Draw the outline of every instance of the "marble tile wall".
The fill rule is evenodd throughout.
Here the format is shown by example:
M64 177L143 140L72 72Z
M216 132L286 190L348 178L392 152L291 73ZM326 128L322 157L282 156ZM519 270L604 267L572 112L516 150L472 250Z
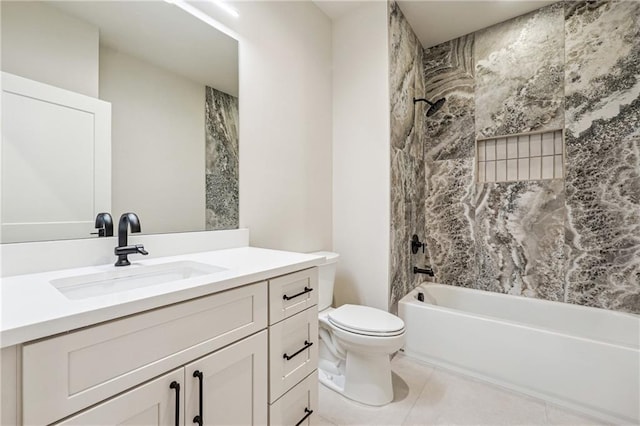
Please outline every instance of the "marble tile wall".
M425 220L424 202L425 196L425 171L423 153L425 135L423 118L425 111L422 102L414 108L413 97L421 97L424 92L424 80L422 70L422 62L423 50L416 36L396 3L391 0L388 15L389 33L391 113L391 191L390 262L391 280L390 309L395 312L397 300L421 282L421 277L413 275L412 270L413 265L423 266L428 262L422 252L415 255L411 254L409 241L414 233L422 237Z
M472 230L475 211L473 205L473 175L475 144L475 107L474 98L475 88L473 55L475 35L471 34L425 50L423 67L427 98L434 99L446 98L446 102L438 112L430 117L423 116L427 130L425 145L426 194L425 203L425 236L432 268L436 271L438 281L473 288L477 274Z
M475 73L476 133L478 138L562 128L563 122L564 38L563 3L559 2L530 13L480 31L475 34Z
M636 313L640 313L640 1L568 1L554 4L492 27L425 50L423 55L426 97L447 97L446 107L430 118L425 118L424 189L425 237L428 243L428 258L442 283ZM474 184L474 139L510 134L564 128L566 145L564 179ZM406 288L392 283L392 299L401 297Z
M434 101L445 97L446 101L438 113L424 119L426 124L425 161L442 161L473 157L475 144L475 116L474 93L475 88L473 60L473 53L475 36L471 34L425 50L424 61L425 94L427 99Z
M565 76L565 117L567 166L566 185L566 282L566 297L569 302L611 309L640 313L640 1L594 2L567 2L565 6L566 71Z
M475 220L473 173L474 158L463 158L430 162L426 164L427 192L425 203L425 236L430 260L438 282L473 288L476 284L478 273L476 258L476 250L473 231Z
M205 107L206 199L206 230L235 229L239 227L239 172L238 101L236 97L206 86Z
M564 301L563 283L564 257L563 253L564 237L564 184L562 180L548 180L507 183L477 184L475 204L476 208L474 234L478 272L474 288L557 301Z

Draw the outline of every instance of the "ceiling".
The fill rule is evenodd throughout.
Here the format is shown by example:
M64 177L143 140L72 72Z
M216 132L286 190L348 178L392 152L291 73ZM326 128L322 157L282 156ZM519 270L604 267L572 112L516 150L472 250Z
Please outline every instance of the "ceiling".
M366 2L361 1L354 1L346 0L342 1L336 0L313 0L317 7L321 9L331 20L337 20L342 16L346 15Z
M495 0L491 1L481 0L472 1L448 0L399 0L398 3L403 13L418 37L423 47L427 48L495 24L502 22L556 2L558 0ZM371 1L387 1L385 0L355 1L325 0L313 0L316 5L333 20L338 19L360 6Z
M151 1L55 1L50 4L74 16L99 28L100 43L144 60L157 66L183 76L195 82L212 87L234 96L238 96L238 44L236 40L188 14L174 5L165 2Z
M400 8L424 47L427 48L513 18L553 3L558 0L544 1L539 0L533 1L517 0L507 1L448 1L444 0L438 1L412 1L402 0L398 2Z

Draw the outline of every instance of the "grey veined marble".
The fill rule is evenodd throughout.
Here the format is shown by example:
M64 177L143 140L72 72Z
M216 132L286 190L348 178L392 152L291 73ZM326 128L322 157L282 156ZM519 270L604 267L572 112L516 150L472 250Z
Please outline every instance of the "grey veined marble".
M603 1L585 2L566 2L566 64L565 83L566 105L566 130L576 137L588 129L595 120L608 120L618 116L620 107L630 104L640 96L640 1ZM616 137L625 136L616 131ZM640 131L636 125L636 134Z
M205 117L206 181L206 230L235 229L239 227L239 190L238 186L239 176L239 158L238 151L239 147L238 130L238 99L225 93L210 87L206 87Z
M425 186L424 177L425 173L423 153L424 137L424 108L421 104L414 107L412 97L422 97L424 86L422 67L423 50L415 34L396 3L392 0L389 4L389 51L391 102L390 114L391 132L391 189L391 213L390 238L391 288L390 307L394 311L397 300L406 294L422 281L422 276L417 276L412 273L412 265L423 266L426 262L423 254L411 255L409 243L411 237L414 233L423 237L425 214L423 205Z
M415 63L422 53L416 50L415 36L394 3L390 5L392 118L391 179L392 222L391 237L392 303L408 292L417 282L411 280L410 267L419 262L431 263L440 282L480 289L574 303L640 314L640 1L567 1L554 4L531 13L426 50L423 57L424 95L429 99L448 98L443 109L427 120L423 110L409 108L412 95L421 95L420 79L416 78ZM474 138L565 128L565 179L504 183L474 184ZM428 246L428 256L418 258L408 254L408 238L422 219L414 201L419 199L424 205L424 233ZM423 162L419 157L421 136L425 148Z
M566 54L567 60L565 81L566 93L567 210L566 233L567 273L567 300L574 303L636 313L640 313L640 2L566 2Z
M475 75L476 133L479 138L510 134L559 128L563 127L564 30L563 3L560 2L478 32L475 36Z
M476 264L473 229L475 216L473 194L474 190L473 175L473 159L464 159L440 161L427 164L427 195L425 205L425 229L426 239L431 265L435 271L438 282L447 284L475 288L478 271Z
M474 101L474 81L473 58L474 35L470 34L425 50L424 61L425 84L426 90L425 95L427 99L433 102L441 98L445 98L446 102L438 112L430 117L425 117L426 126L425 159L429 161L449 160L473 157L475 144Z
M474 231L479 272L477 285L480 289L559 301L564 301L564 281L563 277L564 259L563 249L564 243L564 185L561 180L507 183L478 184L476 196L475 227Z

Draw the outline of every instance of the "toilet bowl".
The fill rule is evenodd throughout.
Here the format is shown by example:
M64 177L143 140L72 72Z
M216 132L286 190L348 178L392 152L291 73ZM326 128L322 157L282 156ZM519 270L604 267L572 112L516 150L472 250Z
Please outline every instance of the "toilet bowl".
M331 305L336 266L338 255L334 253L324 252L315 253L326 258L326 263L319 266L319 364L318 371L320 383L350 399L364 404L378 406L387 404L393 400L393 393L390 356L403 346L405 334L404 322L398 317L380 309L364 306L347 304L334 309Z

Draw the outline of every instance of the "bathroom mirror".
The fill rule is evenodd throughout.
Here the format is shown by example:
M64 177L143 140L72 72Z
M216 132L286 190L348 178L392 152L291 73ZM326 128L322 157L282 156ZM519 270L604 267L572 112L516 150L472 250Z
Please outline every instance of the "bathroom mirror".
M95 215L101 211L111 212L116 227L120 214L130 211L139 214L143 234L238 228L238 41L177 6L186 3L162 1L1 1L2 79L2 243L99 237L93 234Z

